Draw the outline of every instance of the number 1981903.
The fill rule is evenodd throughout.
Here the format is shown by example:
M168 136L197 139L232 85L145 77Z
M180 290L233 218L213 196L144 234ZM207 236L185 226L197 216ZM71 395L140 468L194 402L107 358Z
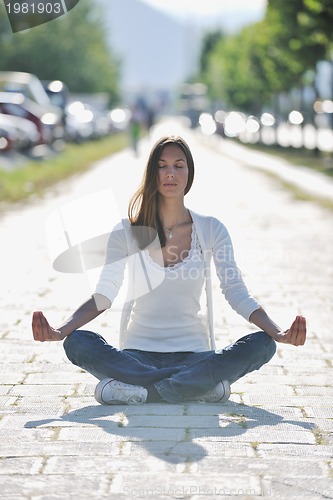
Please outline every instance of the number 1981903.
M45 3L41 2L24 2L22 3L16 2L12 3L6 3L6 7L8 14L27 14L25 15L34 14L59 14L63 13L62 7L60 2L58 3L53 3L49 2Z

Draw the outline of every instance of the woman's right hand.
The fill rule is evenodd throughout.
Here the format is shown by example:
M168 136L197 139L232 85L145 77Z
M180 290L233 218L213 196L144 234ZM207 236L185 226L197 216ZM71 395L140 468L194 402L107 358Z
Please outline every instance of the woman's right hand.
M61 331L54 328L49 325L49 323L41 311L37 311L33 313L32 324L32 328L34 340L42 342L47 341L62 341L66 336Z

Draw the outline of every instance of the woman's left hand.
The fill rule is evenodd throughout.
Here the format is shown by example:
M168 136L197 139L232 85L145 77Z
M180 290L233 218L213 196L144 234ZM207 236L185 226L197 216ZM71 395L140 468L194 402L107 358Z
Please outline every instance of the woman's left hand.
M293 322L290 328L282 332L278 333L275 339L278 342L289 344L296 346L300 346L305 344L306 339L306 319L302 316L297 316Z

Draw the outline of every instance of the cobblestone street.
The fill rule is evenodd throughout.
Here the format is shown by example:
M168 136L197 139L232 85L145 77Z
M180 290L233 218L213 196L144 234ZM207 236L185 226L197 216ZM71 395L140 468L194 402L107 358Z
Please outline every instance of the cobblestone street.
M178 125L165 124L156 127L151 138L142 142L138 158L126 150L98 163L88 172L59 184L42 199L33 199L28 204L7 209L0 215L1 275L0 446L0 490L2 499L60 500L75 498L81 500L109 498L188 498L193 499L235 497L240 499L308 497L313 500L333 497L333 370L332 366L333 284L333 212L313 202L297 200L278 180L253 167L253 162L243 146L237 152L226 143L207 140L190 131L179 129L192 149L196 167L194 185L185 200L187 206L198 212L215 216L225 223L232 237L237 261L250 291L262 304L274 321L287 329L298 313L308 319L308 341L302 348L279 344L276 356L259 371L248 375L233 385L231 399L225 404L147 404L139 406L100 406L93 397L95 378L72 365L67 359L60 343L35 343L31 333L31 318L33 310L42 310L52 325L57 326L92 293L96 271L83 274L59 273L53 269L52 262L63 242L50 237L50 228L55 236L54 214L63 214L72 244L110 229L120 216L126 217L127 202L139 183L152 141L166 132L179 132ZM232 310L222 297L218 285L214 281L214 313L217 347L221 347L256 329ZM120 307L114 307L89 325L116 346Z

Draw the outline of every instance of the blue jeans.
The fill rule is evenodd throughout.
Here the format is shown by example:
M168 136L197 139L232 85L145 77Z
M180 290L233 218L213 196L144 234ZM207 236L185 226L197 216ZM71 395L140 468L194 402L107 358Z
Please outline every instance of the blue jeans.
M261 331L247 335L223 349L213 351L197 352L176 352L172 353L150 352L131 349L120 350L108 344L103 337L96 333L84 330L76 330L65 339L64 348L69 361L90 373L98 379L111 378L130 384L143 386L153 393L157 394L161 399L171 403L180 403L188 400L192 400L215 387L220 381L227 380L231 384L251 371L257 370L271 359L275 353L276 347L274 340L266 333Z

